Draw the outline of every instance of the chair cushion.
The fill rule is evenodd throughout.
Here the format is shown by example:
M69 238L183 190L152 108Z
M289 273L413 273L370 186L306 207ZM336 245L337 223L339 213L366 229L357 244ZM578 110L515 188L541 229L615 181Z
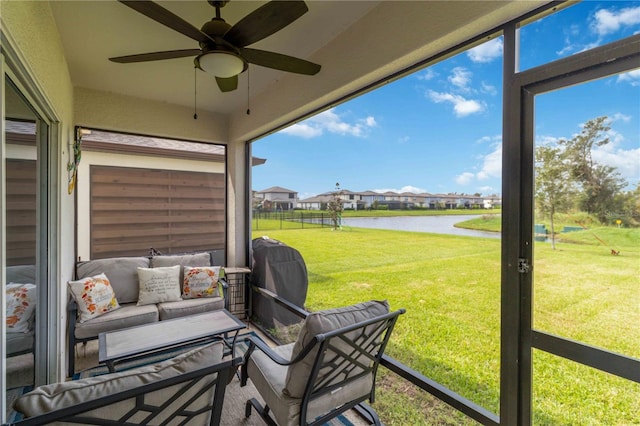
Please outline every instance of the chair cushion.
M260 350L255 350L248 361L247 370L252 382L270 409L278 424L282 426L299 425L301 398L291 397L284 393L284 389L287 367L277 364ZM368 396L371 389L372 377L363 377L336 390L332 393L310 401L307 410L307 421L312 420L325 413L342 405L346 402L354 399L359 396ZM273 348L274 352L286 359L291 359L294 343Z
M28 333L14 333L8 332L6 335L6 342L7 354L8 356L29 351L33 351L34 347L34 332L32 331Z
M382 315L387 314L389 310L388 301L371 301L341 308L320 311L311 313L305 320L292 350L292 357L296 357L313 339L316 335L325 333ZM289 367L286 378L284 393L290 396L299 398L303 396L305 386L310 375L317 352L317 348L313 348L303 360Z
M12 266L6 266L6 282L21 283L36 283L35 265L16 265Z
M157 306L153 305L138 306L134 303L120 305L119 309L107 313L101 316L82 323L76 323L75 331L75 335L77 339L95 338L102 332L117 330L130 327L152 323L159 321L159 316Z
M97 275L103 273L108 277L113 288L117 299L119 303L129 303L138 301L139 289L137 267L149 268L149 259L146 257L123 257L121 258L115 258L99 259L82 262L77 265L77 275L78 279Z
M141 386L149 383L176 376L221 362L224 346L222 342L215 343L198 348L158 364L142 367L122 372L109 374L73 381L64 382L41 386L18 398L14 404L14 408L29 417L71 406L94 399ZM125 400L87 412L100 418L115 420L121 417L131 409L133 400ZM195 394L200 386L195 386L190 391L183 395L170 405L172 409L166 410L159 416L154 419L154 424L159 424L169 414ZM148 395L144 402L159 405L166 401L167 393L163 388ZM199 406L203 407L210 402L215 389L211 389L198 398L196 404L189 405L189 410L197 410ZM202 424L208 424L209 410L203 413Z
M160 320L166 320L191 315L204 313L224 308L224 299L220 297L207 297L209 298L192 299L170 302L162 302L157 305Z

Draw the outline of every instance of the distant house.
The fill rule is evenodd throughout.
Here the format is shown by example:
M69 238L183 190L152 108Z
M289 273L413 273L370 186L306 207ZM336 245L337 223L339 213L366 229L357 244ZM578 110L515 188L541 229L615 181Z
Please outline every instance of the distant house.
M389 191L382 193L373 191L355 192L347 190L340 190L340 197L343 201L343 208L356 210L373 208L377 205L384 206L390 210L421 208L434 209L465 209L492 208L501 207L501 197L494 195L483 197L479 195L457 194L439 194L404 192L400 193ZM327 203L334 198L334 192L326 192L297 202L298 208L309 210L325 210Z
M266 211L285 211L292 210L298 206L298 193L288 189L277 186L255 192L254 197L255 208Z

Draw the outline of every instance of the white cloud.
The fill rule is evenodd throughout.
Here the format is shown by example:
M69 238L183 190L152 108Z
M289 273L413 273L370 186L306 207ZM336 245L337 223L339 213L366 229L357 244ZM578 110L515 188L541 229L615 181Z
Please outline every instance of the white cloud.
M495 96L497 94L497 90L494 86L489 84L485 82L482 82L481 85L481 92L484 93Z
M492 152L483 157L483 162L482 166L481 171L477 173L477 178L480 180L485 180L491 178L500 178L502 170L502 143L496 143Z
M620 113L614 113L610 118L612 123L613 122L620 121L624 122L628 122L630 121L632 117L631 116Z
M474 173L469 172L465 172L455 177L456 184L457 183L461 185L467 185L473 181L475 177Z
M313 138L319 136L323 134L323 129L316 127L310 125L306 123L297 123L290 126L282 130L281 133L283 133L308 139Z
M471 81L472 73L463 67L454 67L451 74L448 78L448 81L458 88L463 91L467 91L469 90L468 86Z
M601 164L613 167L626 179L629 184L634 184L640 180L640 148L625 150L616 147L617 143L612 143L599 147L592 151L593 160Z
M622 27L640 24L640 7L635 7L625 8L618 11L605 9L601 9L596 12L591 23L591 26L594 31L601 36L609 34L618 31Z
M358 120L354 123L347 123L336 113L334 107L306 120L301 123L297 123L281 131L282 133L305 138L311 138L321 136L325 131L342 135L347 135L359 137L364 137L369 129L378 126L374 117L370 116Z
M500 141L500 137L485 137L480 139L482 141L493 140L493 150L489 153L481 157L482 165L479 173L465 172L455 177L456 184L467 185L471 183L475 180L481 181L496 178L500 179L502 176L502 145ZM483 192L487 192L493 188L485 185L482 190Z
M630 85L635 87L640 86L640 69L636 69L636 70L631 71L619 75L616 81L619 83L629 82Z
M428 192L425 189L409 185L407 185L400 188L401 189L387 188L374 189L371 191L375 192L380 193L390 192L388 191L399 193L409 192L418 194L419 193L424 193Z
M447 93L436 92L432 90L428 90L427 95L433 102L437 103L448 102L453 105L455 114L458 117L464 117L476 113L482 112L486 107L486 105L480 101L465 98L459 95Z
M409 136L403 136L399 138L398 139L398 143L403 144L409 142L410 138Z
M478 188L480 190L482 194L492 194L496 192L496 190L491 186L482 186Z
M481 63L487 63L492 61L502 56L503 48L503 43L502 38L496 38L471 49L467 52L467 56L474 62Z
M438 74L430 68L428 68L423 72L417 75L418 80L423 80L427 81L431 80L437 76Z

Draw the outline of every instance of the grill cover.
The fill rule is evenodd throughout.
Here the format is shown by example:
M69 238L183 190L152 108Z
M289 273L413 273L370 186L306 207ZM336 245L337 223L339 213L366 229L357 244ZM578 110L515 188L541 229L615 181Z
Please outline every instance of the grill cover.
M258 287L267 289L299 307L304 309L308 285L308 277L305 263L301 255L296 249L276 240L264 238L257 238L252 241L253 255L253 262L251 278L252 284ZM274 301L254 292L252 300L252 313L255 319L266 328L286 326L300 322L301 318L278 305Z

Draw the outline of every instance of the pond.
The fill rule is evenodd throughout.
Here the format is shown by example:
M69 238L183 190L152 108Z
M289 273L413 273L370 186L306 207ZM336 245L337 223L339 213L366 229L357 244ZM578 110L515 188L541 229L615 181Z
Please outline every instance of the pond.
M479 217L478 215L444 215L440 216L408 216L386 217L350 217L341 219L343 227L354 227L423 232L455 235L494 238L500 238L500 233L473 230L458 228L454 227L454 224Z

